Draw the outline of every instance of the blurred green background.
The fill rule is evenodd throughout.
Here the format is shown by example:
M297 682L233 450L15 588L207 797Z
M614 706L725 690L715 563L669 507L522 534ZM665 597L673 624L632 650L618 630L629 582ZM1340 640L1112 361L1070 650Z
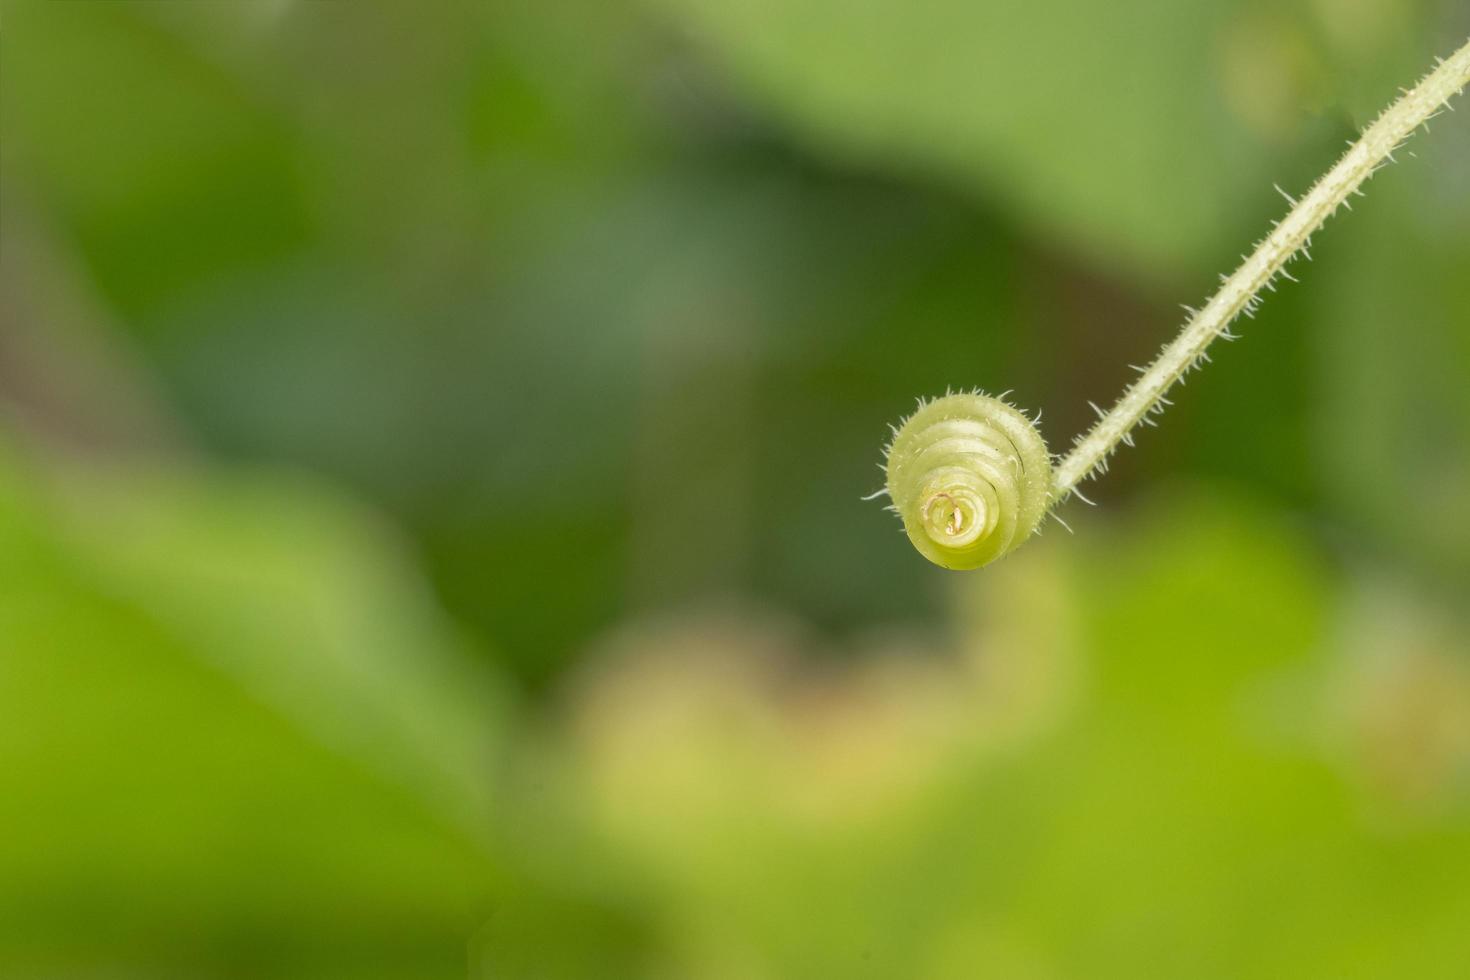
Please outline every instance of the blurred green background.
M1061 449L1171 333L1283 206L1271 184L1300 192L1402 85L1470 35L1470 12L1460 0L576 0L5 2L0 11L0 977L688 978L1465 977L1470 945L1470 115L1448 115L1316 241L1314 256L1090 493L1098 499L998 566L964 575L928 567L874 502L886 424L946 386L1011 390Z

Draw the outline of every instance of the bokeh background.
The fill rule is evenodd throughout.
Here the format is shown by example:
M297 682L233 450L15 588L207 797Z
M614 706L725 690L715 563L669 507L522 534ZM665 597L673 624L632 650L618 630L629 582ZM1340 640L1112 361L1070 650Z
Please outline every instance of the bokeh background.
M681 978L1465 977L1470 941L1470 114L1447 115L1319 237L1307 263L1107 476L1034 543L983 573L949 574L924 564L871 493L887 422L947 386L1012 390L1059 450L1107 403L1283 207L1272 183L1298 193L1397 90L1470 35L1470 9L1458 0L499 0L492 2L13 2L0 6L0 245L0 974L6 977Z

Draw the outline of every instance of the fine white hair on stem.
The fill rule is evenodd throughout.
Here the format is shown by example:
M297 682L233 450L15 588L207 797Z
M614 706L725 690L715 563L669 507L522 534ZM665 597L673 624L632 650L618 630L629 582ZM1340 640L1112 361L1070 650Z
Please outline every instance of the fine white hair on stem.
M1292 208L1259 244L1200 310L1191 310L1179 336L1168 344L1106 413L1096 407L1100 420L1079 439L1057 467L1053 501L1060 502L1083 480L1106 468L1106 460L1120 443L1132 444L1131 432L1161 405L1168 404L1165 394L1194 366L1206 359L1205 348L1219 336L1229 336L1229 325L1242 313L1252 316L1263 289L1270 287L1278 274L1291 278L1284 267L1299 253L1310 259L1310 237L1382 166L1414 131L1442 110L1470 81L1470 44L1470 39L1452 55L1442 60L1418 85L1407 91L1374 122L1327 173L1299 200L1277 187Z

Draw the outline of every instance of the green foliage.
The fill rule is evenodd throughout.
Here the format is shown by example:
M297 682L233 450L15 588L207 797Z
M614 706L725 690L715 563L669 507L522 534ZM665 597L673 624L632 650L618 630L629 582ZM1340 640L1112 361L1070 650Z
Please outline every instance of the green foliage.
M1269 153L1283 136L1276 123L1304 99L1331 90L1320 24L1292 5L1156 0L1036 5L930 0L905 4L718 0L659 0L657 6L677 13L698 41L708 44L746 90L778 109L798 135L831 153L963 182L1015 217L1066 237L1102 260L1152 274L1178 270L1180 262L1210 257L1240 207L1270 185ZM1392 34L1379 36L1374 54L1392 51ZM1337 11L1323 9L1321 20L1331 22Z
M615 643L614 670L580 700L567 761L579 813L624 861L630 854L647 866L668 933L691 942L671 949L673 975L894 977L1195 975L1230 977L1341 973L1454 977L1470 946L1458 924L1469 911L1470 834L1463 783L1440 783L1425 796L1358 792L1349 777L1425 710L1448 722L1470 692L1462 665L1456 675L1459 703L1384 702L1366 712L1396 719L1379 729L1310 691L1334 688L1353 664L1325 654L1335 583L1298 537L1252 506L1195 498L1157 501L1156 517L1102 542L1044 541L1011 558L1013 577L967 577L956 587L961 620L981 625L938 662L898 650L842 677L804 675L796 666L802 641L781 628L719 618L636 627ZM1411 672L1434 669L1410 656L1402 635L1379 638L1377 653ZM1448 644L1432 656L1455 663Z
M487 775L497 728L490 688L463 683L469 672L446 625L427 607L377 531L340 502L309 489L238 473L216 479L179 473L37 473L8 455L0 475L0 580L4 581L0 757L0 933L0 971L36 975L105 966L193 973L234 957L261 975L460 975L463 929L481 913L489 873Z
M1049 538L1010 559L1014 574L966 579L953 598L957 633L948 651L893 637L840 674L812 675L799 666L810 639L760 612L631 622L600 650L601 670L576 684L556 732L512 739L483 706L504 703L441 679L469 669L445 624L425 607L371 520L299 481L255 476L37 469L10 459L4 483L3 814L0 887L6 969L42 973L111 962L133 970L245 975L459 976L465 951L515 975L967 976L991 968L1011 974L1125 976L1183 968L1204 976L1276 976L1320 969L1369 976L1454 976L1464 958L1470 842L1464 743L1408 741L1423 723L1452 725L1470 696L1452 632L1435 645L1377 619L1375 685L1347 699L1356 662L1334 643L1336 582L1305 540L1261 508L1195 495L1157 501L1148 520L1090 540ZM1397 744L1415 745L1427 767L1415 783L1373 782ZM493 766L487 745L520 760ZM498 804L481 811L494 772Z
M1467 207L1464 114L1447 116L1314 253L1309 289L1286 287L1101 487L1102 506L963 584L924 564L875 504L874 443L916 392L1013 386L1057 444L1174 331L1177 299L1200 297L1281 205L1270 185L1303 186L1404 79L1464 31L1455 3L871 4L516 2L477 8L430 4L5 2L0 64L0 976L392 977L508 977L1457 976L1470 955L1467 627L1455 603L1470 578Z

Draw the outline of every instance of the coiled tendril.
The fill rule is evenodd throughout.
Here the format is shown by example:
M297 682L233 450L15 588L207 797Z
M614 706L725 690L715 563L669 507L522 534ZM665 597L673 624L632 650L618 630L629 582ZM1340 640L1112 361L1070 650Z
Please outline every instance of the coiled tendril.
M1049 509L1071 495L1082 497L1077 484L1100 471L1120 443L1132 445L1132 432L1170 404L1166 393L1207 356L1206 349L1216 338L1236 339L1228 327L1242 313L1250 315L1278 276L1291 277L1284 267L1307 248L1313 235L1393 154L1413 132L1444 109L1470 82L1470 45L1468 41L1392 104L1299 201L1282 191L1292 207L1202 308L1193 310L1176 339L1169 343L1106 413L1098 409L1099 418L1054 469L1043 439L1029 419L1001 400L974 393L947 396L924 405L898 429L886 455L886 491L913 544L928 559L949 569L977 569L1023 544Z
M886 454L886 490L913 544L928 560L950 569L976 569L1008 553L1028 538L1049 507L1054 482L1050 455L1042 437L1030 419L1002 400L977 393L949 395L924 404L900 426Z

